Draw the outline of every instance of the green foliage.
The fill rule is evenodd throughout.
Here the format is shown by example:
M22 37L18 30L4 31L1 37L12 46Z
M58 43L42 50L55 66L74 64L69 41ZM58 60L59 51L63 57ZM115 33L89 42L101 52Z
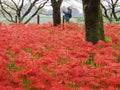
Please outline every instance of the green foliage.
M36 54L34 58L36 60L40 59L43 55L41 54Z
M14 70L17 71L21 71L25 69L25 67L17 67L17 64L15 62L11 61L12 62L9 62L8 66L9 68Z
M30 90L30 84L32 84L32 82L31 81L27 79L23 79L23 82L25 90Z
M112 38L109 36L105 36L105 41L110 42L112 42Z
M116 54L114 54L114 55L117 60L119 64L120 62L120 56ZM114 47L116 50L120 50L120 46L116 44L115 43Z
M29 54L33 55L33 50L29 48L24 48L23 50L26 52L31 53Z
M51 76L53 77L57 77L57 74L56 74L52 72L50 72Z
M13 58L17 57L15 56L17 55L11 52L12 51L7 50L6 53L7 54L11 56Z
M74 83L69 83L65 86L75 89L73 90L76 90L80 87Z
M12 69L16 69L16 63L14 62L10 62L8 65L8 67Z
M115 43L114 47L116 50L120 50L120 46L116 44Z
M51 47L50 46L46 46L45 49L49 51L51 50Z
M120 56L116 54L114 55L118 62L119 64L120 62Z
M90 58L85 62L82 64L88 64L95 67L98 65L94 62L94 58L95 54L93 53L91 53L90 56Z
M66 58L62 57L59 58L60 61L62 61L60 62L64 64L65 63L69 62L70 60Z

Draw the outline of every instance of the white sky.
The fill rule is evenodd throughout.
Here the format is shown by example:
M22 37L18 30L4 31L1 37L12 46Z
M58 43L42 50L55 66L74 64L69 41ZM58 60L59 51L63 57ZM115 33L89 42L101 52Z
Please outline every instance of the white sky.
M66 2L63 0L61 7L62 10L70 6L72 8L77 8L81 14L83 12L82 9L82 4L79 2L74 1L76 0L69 0ZM43 7L46 9L48 10L53 8L50 6L46 6L48 7Z
M77 11L78 9L81 14L83 11L82 7L82 3L80 1L82 0L63 0L63 2L61 6L61 9L67 8L69 6L73 8L77 8ZM48 10L53 8L49 5L50 6L43 7ZM22 1L20 0L13 0L16 2ZM28 1L30 0L25 0L25 2ZM44 0L39 0L42 1ZM51 0L48 1L50 2ZM117 0L112 0L115 1ZM9 0L10 1L12 0ZM120 0L119 1L120 3ZM68 2L65 2L66 1ZM7 0L6 0L6 1L7 1Z

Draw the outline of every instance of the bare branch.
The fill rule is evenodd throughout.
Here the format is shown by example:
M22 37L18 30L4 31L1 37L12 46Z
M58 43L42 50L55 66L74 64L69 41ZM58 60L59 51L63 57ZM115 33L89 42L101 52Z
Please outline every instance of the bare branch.
M21 11L24 4L24 0L22 0L22 2L19 8L20 12Z
M31 2L31 4L26 12L22 17L23 18L30 13L33 7L34 5L35 7L35 3L40 0L34 0L32 4Z
M44 7L44 5L50 0L46 0L46 2L40 4L37 10L30 16L28 20L27 19L25 23L27 23L37 14L40 9Z
M17 10L10 5L5 2L1 4L5 4L7 7L11 8L11 9L16 11Z
M25 0L18 0L19 1L11 0L6 2L6 0L0 0L0 4L2 12L1 10L1 12L5 18L9 21L14 21L13 18L14 18L13 13L17 15L17 19L20 20L17 22L21 23L19 22L24 22L24 20L26 24L28 22L40 11L38 10L42 9L49 0L26 0L28 2L25 2ZM25 17L29 18L25 21L24 17L25 19ZM34 8L34 12L33 10ZM26 7L27 6L29 7ZM29 16L30 15L32 16ZM30 17L27 17L28 16Z
M1 11L4 17L9 21L14 21L12 16L11 13L8 12L3 6L3 4L1 3L1 1L0 1L0 5L2 9ZM3 10L10 17L10 19L6 18L5 14L3 14ZM11 19L11 20L10 20Z
M14 0L11 0L14 5L15 5L16 9L19 9L18 6Z
M117 13L119 13L120 9L119 11L116 11L116 8L120 7L120 5L118 1L120 0L103 0L108 3L106 4L108 5L105 5L101 3L101 5L104 11L104 16L108 18L108 19L112 19L113 17L117 22L119 19L119 17ZM108 12L108 13L107 14L107 12Z

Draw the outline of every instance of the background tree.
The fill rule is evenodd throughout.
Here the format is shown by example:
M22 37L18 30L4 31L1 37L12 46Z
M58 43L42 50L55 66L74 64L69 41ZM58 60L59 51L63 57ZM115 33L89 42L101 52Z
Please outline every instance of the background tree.
M64 0L51 0L53 11L53 22L54 26L56 26L60 24L61 24L61 18L60 7L63 1Z
M116 22L117 21L120 21L120 4L119 0L102 0L101 5L103 9L103 16L107 18L109 21L110 22L112 22L114 18Z
M100 0L82 0L83 4L83 8L85 21L86 33L86 40L92 42L94 44L95 44L100 40L105 40L104 34L103 21L103 17L100 5Z
M16 22L14 18L15 18L15 14L17 17L17 19L19 23L22 22L26 23L25 24L29 22L40 10L41 9L45 6L44 5L49 1L47 0L17 0L19 1L15 0L0 0L0 9L1 7L0 11L2 14L6 19L7 20L10 22Z

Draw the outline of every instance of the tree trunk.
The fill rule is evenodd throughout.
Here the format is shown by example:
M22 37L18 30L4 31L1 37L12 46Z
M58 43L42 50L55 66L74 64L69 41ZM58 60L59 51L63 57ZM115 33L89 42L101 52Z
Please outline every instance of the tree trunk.
M54 26L56 26L60 24L61 24L61 20L60 7L63 0L57 0L59 1L55 0L51 0L52 5L53 9L53 20Z
M103 22L103 18L101 9L100 4L100 0L81 0L83 1L83 5L84 15L85 20L86 34L86 40L92 42L94 44L96 44L99 40L103 40L104 41L105 40L104 33Z
M60 11L60 7L56 6L53 8L53 20L54 26L56 26L60 24L61 24L61 18Z

